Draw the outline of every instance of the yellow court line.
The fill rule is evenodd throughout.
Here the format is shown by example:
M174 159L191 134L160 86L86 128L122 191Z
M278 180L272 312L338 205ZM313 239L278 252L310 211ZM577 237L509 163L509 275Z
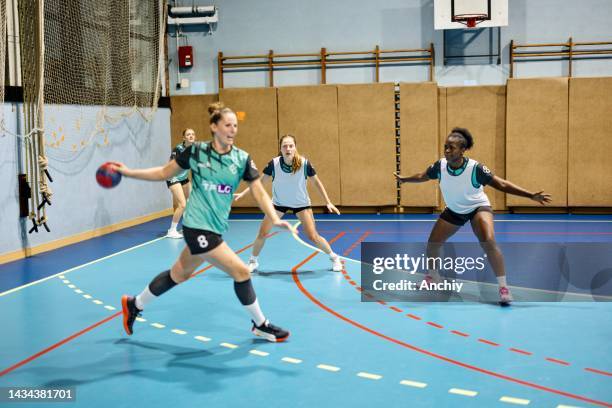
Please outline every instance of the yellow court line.
M471 397L477 396L478 392L470 390L468 390L457 388L450 388L448 392L452 394L461 395Z
M360 372L356 375L359 377L374 380L379 380L384 377L380 376L382 375L373 374L365 372Z
M317 368L324 370L333 372L337 372L341 370L339 369L341 368L324 364L320 364L316 366L318 367Z
M204 342L208 342L212 340L212 339L209 338L204 336L195 336L194 339Z
M288 357L283 357L281 360L288 363L294 364L298 364L302 363L302 360L294 358Z
M513 404L522 405L528 405L530 402L530 400L518 398L510 397L506 396L502 396L499 400L499 401Z
M399 382L402 385L414 387L419 388L424 388L428 385L425 383L415 381L407 380L403 380Z
M170 331L176 334L183 335L187 334L187 332L179 329L174 329Z
M235 349L239 347L240 346L233 344L224 342L219 344L223 347L225 347L231 349Z
M158 323L151 323L151 326L156 327L154 328L162 329L166 327L165 325Z

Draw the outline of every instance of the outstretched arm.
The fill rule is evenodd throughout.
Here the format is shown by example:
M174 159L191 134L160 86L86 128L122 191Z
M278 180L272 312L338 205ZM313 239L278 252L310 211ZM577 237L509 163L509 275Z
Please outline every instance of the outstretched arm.
M537 202L543 205L547 204L551 202L551 195L546 193L543 191L531 192L507 180L501 178L497 176L493 176L493 178L489 185L494 188L500 191L510 194L528 198Z
M248 187L240 193L234 194L234 201L238 201L240 199L250 191L250 186ZM261 177L260 180L262 184L267 180L271 177L270 176L264 173Z
M340 213L338 209L331 203L331 201L328 196L325 188L323 184L316 174L310 178L314 179L314 183L322 198L325 200L327 209L331 212L335 213L339 215L340 215Z
M427 174L427 172L420 172L422 173L418 173L411 176L401 176L401 175L397 173L393 173L393 174L397 180L401 183L420 183L425 182L431 180Z
M172 159L164 166L155 167L144 169L131 169L119 162L112 162L114 169L127 177L151 181L161 181L169 179L180 173L183 169L177 164L176 160Z

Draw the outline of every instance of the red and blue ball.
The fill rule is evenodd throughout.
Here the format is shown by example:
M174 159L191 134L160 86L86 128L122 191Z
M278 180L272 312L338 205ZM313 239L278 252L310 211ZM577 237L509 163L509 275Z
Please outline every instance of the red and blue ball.
M118 185L122 178L122 174L113 169L111 162L106 162L99 167L96 173L96 179L99 185L104 188L112 188Z

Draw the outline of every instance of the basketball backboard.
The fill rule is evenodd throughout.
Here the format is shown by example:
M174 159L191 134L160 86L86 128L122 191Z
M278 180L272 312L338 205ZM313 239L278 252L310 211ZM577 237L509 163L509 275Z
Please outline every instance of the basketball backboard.
M476 28L508 26L508 0L434 0L434 28L438 30L443 29L466 29L466 23L459 22L461 16L472 15L470 16L482 15L482 21L477 21Z

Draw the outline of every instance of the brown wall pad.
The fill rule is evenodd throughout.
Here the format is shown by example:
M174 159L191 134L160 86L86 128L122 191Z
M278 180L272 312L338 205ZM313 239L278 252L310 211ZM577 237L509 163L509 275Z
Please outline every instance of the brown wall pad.
M340 181L340 162L338 124L338 102L336 86L323 85L317 86L282 87L277 89L278 99L278 116L279 136L290 133L296 137L298 151L311 161L333 204L341 206ZM313 182L308 182L308 189L313 205L320 206L325 204Z
M538 78L536 79L509 79L507 83L506 174L509 180L531 191L542 190L553 195L553 200L550 205L554 207L567 207L567 191L568 115L568 78ZM522 197L507 195L507 206L539 206L540 204Z
M447 126L441 140L441 146L442 152L446 137L454 127L460 127L467 128L472 134L474 138L474 147L466 152L466 156L474 159L490 168L495 175L505 178L505 130L506 86L471 86L469 87L449 87L446 91L446 120ZM494 210L505 210L505 194L490 187L485 187L485 191L488 196Z
M219 100L236 112L238 119L238 135L236 139L236 146L248 152L259 170L261 174L265 166L278 152L277 101L275 88L239 88L227 89L220 89ZM239 201L234 203L234 207L257 207L256 203L249 193ZM247 184L243 182L238 189L239 193L246 188ZM269 194L271 190L269 182L266 187Z
M612 206L612 162L609 155L612 150L612 77L604 78L571 78L569 84L569 137L568 206Z
M384 84L338 85L338 97L341 185L342 204L346 206L368 206L395 205L397 200L396 182L392 174L396 169L394 85L389 83Z
M218 94L209 94L207 95L179 96L173 96L170 98L171 102L171 147L168 152L169 157L172 148L182 141L182 131L186 128L192 128L196 133L197 140L201 141L210 140L209 116L207 109L210 104L218 100Z
M407 176L423 171L439 158L438 135L438 88L435 82L425 82L421 83L400 83L400 112L401 174ZM438 184L436 180L420 184L406 183L402 185L400 202L401 206L422 207L438 207Z

